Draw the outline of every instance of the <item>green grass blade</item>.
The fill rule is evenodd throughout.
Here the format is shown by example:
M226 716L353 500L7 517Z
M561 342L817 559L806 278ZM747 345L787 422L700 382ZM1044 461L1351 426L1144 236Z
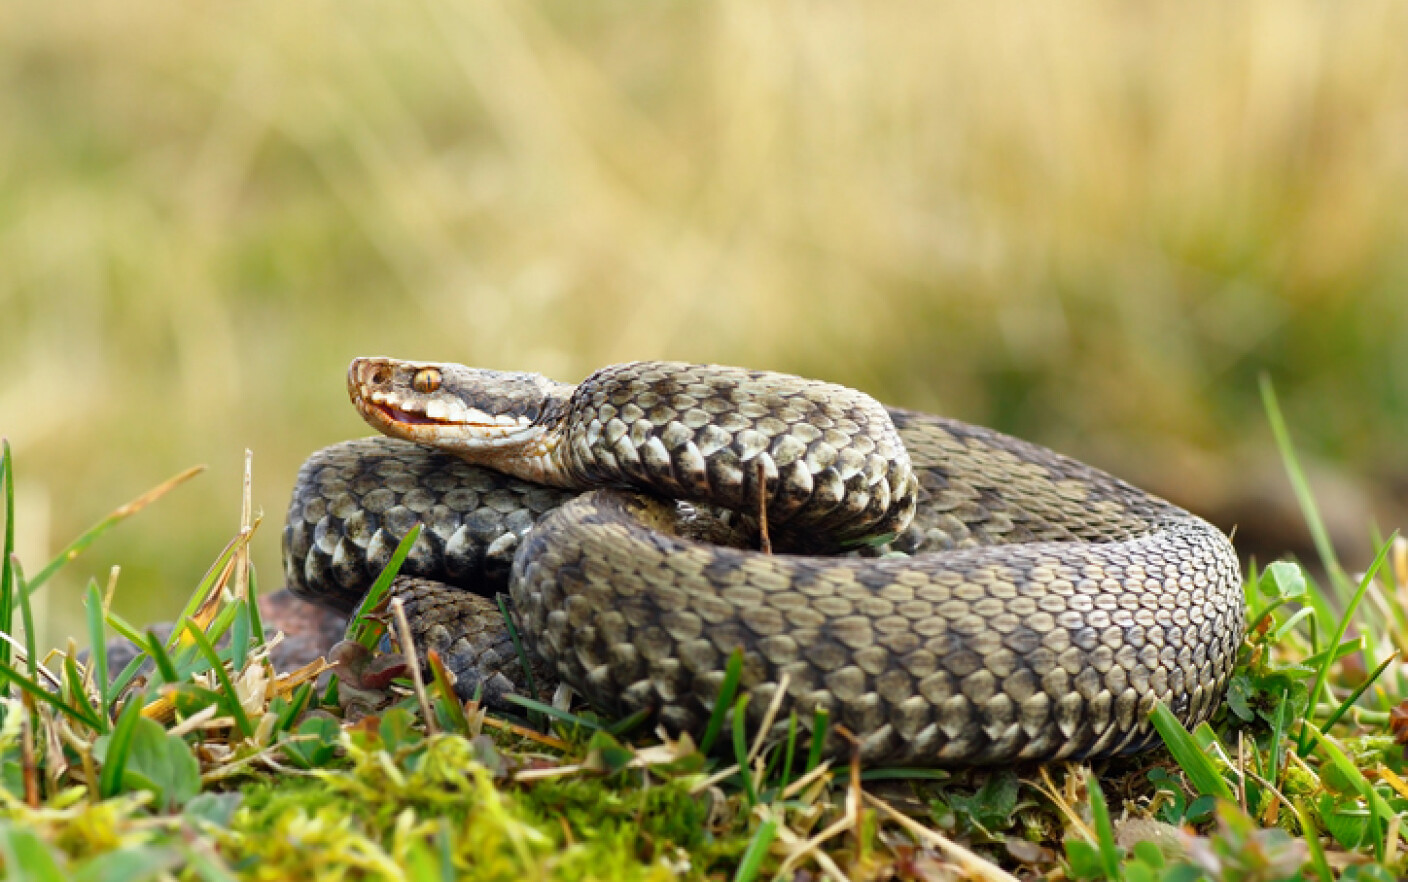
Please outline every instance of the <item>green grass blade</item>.
M742 648L735 648L730 655L725 670L724 676L703 736L699 744L700 752L707 755L715 742L722 728L725 715L732 705L741 677L743 662Z
M426 652L426 659L431 671L433 683L442 715L448 718L450 731L457 734L468 735L470 728L463 704L459 699L454 689L450 676L438 651L432 649Z
M134 695L124 705L117 722L111 734L99 780L99 792L102 798L110 798L120 793L126 766L140 713L142 702Z
M145 637L144 632L113 611L109 609L105 614L105 623L120 635L138 646L145 646Z
M27 588L31 594L36 591L65 564L77 557L80 553L115 525L140 511L176 487L203 471L205 466L197 466L184 471L118 508L87 530L67 546L29 582Z
M732 731L734 752L744 790L747 805L750 809L757 804L757 792L748 760L748 747L746 735L746 711L750 696L746 693L738 696L734 709Z
M90 643L90 664L94 673L94 684L99 697L101 717L105 720L109 718L108 687L108 671L102 594L96 582L90 579L85 602Z
M763 862L767 856L777 830L777 821L771 818L763 822L750 840L733 878L734 882L753 882L758 876Z
M1290 705L1287 691L1281 692L1281 698L1277 706L1277 711L1269 751L1269 758L1270 766L1267 779L1275 787L1280 787L1280 767L1282 756L1282 746L1285 736L1287 722L1285 718Z
M215 583L227 571L233 572L233 558L252 539L253 533L249 532L237 536L227 544L215 562L207 571L191 595L177 621L188 620L194 621L205 605L205 600L212 593ZM222 604L213 619L203 626L203 632L211 642L218 642L232 624L237 604ZM182 644L183 634L189 633L180 628L175 628L167 641L168 648L175 649Z
M829 711L820 707L815 710L811 742L805 772L809 773L819 764L829 728Z
M1157 702L1151 716L1151 722L1162 737L1171 754L1200 795L1210 795L1232 800L1234 795L1229 785L1207 755L1199 746L1192 735L1162 702Z
M398 544L386 565L364 597L355 614L349 621L345 639L354 640L369 649L373 649L380 634L373 629L367 617L371 611L377 607L385 596L414 544L420 536L422 525L417 522L407 533Z
M1347 600L1349 581L1340 563L1296 453L1269 375L1263 374L1260 379L1260 389L1265 411L1284 466L1318 554L1341 600Z
M504 700L521 706L527 709L575 726L580 726L593 731L601 730L605 727L599 722L584 718L531 698L513 693L504 694Z
M18 600L20 608L22 625L25 633L25 648L30 677L37 680L37 667L39 663L37 654L36 635L32 608L22 567L17 555L12 562L12 583L16 589L14 593Z
M1363 694L1387 669L1391 664L1399 658L1399 654L1396 650L1387 656L1363 682L1353 690L1350 694L1327 718L1320 728L1322 732L1328 732L1358 700Z
M770 745L768 749L764 750L761 755L766 756L767 760L763 768L758 782L760 802L773 802L772 794L781 790L769 790L769 782L778 781L777 770L781 763L783 754L782 745Z
M240 702L238 694L224 664L220 661L219 656L206 634L190 619L185 619L183 625L214 672L228 701L228 709L240 732L248 739L254 734L254 728Z
M180 676L168 652L162 642L153 631L149 630L140 645L145 645L159 675L164 683L174 684L180 681Z
M369 618L373 611L391 589L391 585L415 542L421 535L421 524L415 524L403 536L383 568L352 615L344 632L343 639L357 642L368 650L374 650L383 633L384 627ZM335 675L328 681L327 695L337 695L338 679Z
M203 630L208 639L213 644L219 642L232 627L243 609L243 604L233 603L222 604L215 616ZM230 656L230 650L225 650L220 657L225 658Z
M1275 627L1268 637L1268 643L1279 643L1303 621L1315 615L1316 611L1307 605L1296 611L1283 622Z
M276 719L275 732L288 731L294 723L307 707L311 699L313 683L304 682L294 692L289 701L279 713Z
M538 692L530 661L517 628L507 608L507 600L504 594L500 593L495 595L495 601L504 622L524 674L527 694L534 698L538 697ZM537 711L531 711L529 717L530 723L541 731L545 721Z
M176 621L180 622L192 619L198 613L211 592L215 582L231 564L232 559L240 547L247 542L252 534L247 533L235 537L227 543L212 565L205 572ZM174 653L181 644L185 630L178 626L172 630L165 643L165 647ZM177 660L184 658L186 654L178 654ZM184 665L177 664L176 668L179 672ZM191 648L188 644L185 649Z
M99 732L106 732L109 728L106 717L100 715L98 710L92 704L84 687L84 679L78 668L76 663L71 656L65 656L62 664L64 687L67 693L66 699L68 704L76 709L80 709L85 717L97 720L101 724L97 727Z
M1094 773L1090 772L1087 778L1087 787L1101 864L1108 879L1115 880L1120 879L1120 860L1122 852L1116 842L1105 798Z
M123 693L135 677L143 664L149 657L149 653L142 651L137 654L121 671L106 688L104 698L108 712L108 718L111 719L111 706ZM137 645L142 649L147 645L143 642Z
M262 647L265 643L264 629L258 601L259 594L256 570L254 563L250 560L248 570L248 588L244 602L247 607L252 639L254 647Z
M219 713L229 700L223 692L202 687L190 682L183 682L163 690L163 696L168 698L181 716L189 717L208 708L214 708Z
M791 781L791 777L795 759L795 750L798 733L798 721L795 709L789 713L788 733L785 745L785 751L781 766L781 776L777 788L778 793L785 792Z
M0 662L0 679L8 681L37 700L50 705L60 712L96 730L100 730L103 724L80 708L69 705L60 696L48 691L16 670L8 663Z
M12 455L8 439L0 439L0 483L3 487L5 525L3 537L3 553L0 557L0 629L8 634L12 633L14 602L15 594L13 581L12 562L14 551L14 501ZM12 657L11 647L5 641L0 641L0 662L8 664Z
M1392 540L1397 536L1396 531L1389 541L1382 545L1345 609L1330 645L1338 647L1347 632L1358 606L1385 560L1392 546ZM1333 659L1327 656L1320 664L1309 694L1309 706L1311 714L1318 703L1320 694L1326 681ZM1299 755L1303 757L1307 755L1309 747L1307 733L1311 727L1310 720L1306 720L1307 725L1302 727L1298 745ZM1326 731L1329 727L1322 727L1321 732Z
M237 603L229 607L234 611L229 648L231 663L234 670L239 671L244 669L251 647L251 630L249 622L249 606L244 603Z
M1333 882L1334 875L1326 859L1324 851L1320 841L1320 834L1312 815L1301 800L1296 800L1294 804L1296 812L1302 831L1302 838L1307 845L1310 856L1310 862L1315 871L1316 877L1320 882Z
M1316 667L1327 663L1331 664L1347 656L1361 652L1364 648L1362 640L1357 636L1348 640L1343 641L1330 650L1319 652L1302 660L1299 664L1307 668Z
M652 710L646 706L610 724L606 730L609 734L619 737L631 733L648 719L651 714Z
M1380 814L1378 808L1380 800L1369 798L1367 804L1369 817L1365 836L1371 837L1374 851L1374 857L1376 862L1382 865L1383 861L1385 841L1384 832L1380 822Z
M1291 602L1288 598L1277 598L1271 602L1265 607L1259 610L1248 626L1247 631L1249 634L1258 632L1261 628L1263 624L1275 611Z

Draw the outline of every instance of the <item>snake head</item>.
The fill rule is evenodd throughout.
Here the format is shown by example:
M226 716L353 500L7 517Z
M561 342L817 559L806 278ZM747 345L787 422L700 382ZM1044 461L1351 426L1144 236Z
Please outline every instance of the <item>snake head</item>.
M492 371L450 363L414 362L382 357L354 358L348 370L348 391L353 404L369 424L387 436L438 447L472 462L492 466L505 457L540 454L551 427L547 425L572 388L535 374Z

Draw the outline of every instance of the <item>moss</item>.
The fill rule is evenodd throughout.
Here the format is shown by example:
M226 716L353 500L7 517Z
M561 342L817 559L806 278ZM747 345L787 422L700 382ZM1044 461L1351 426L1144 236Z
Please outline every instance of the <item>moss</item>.
M646 789L620 789L596 778L544 784L525 790L497 785L492 772L475 758L475 745L461 736L437 735L400 758L381 748L346 741L352 767L342 772L318 772L306 778L261 783L246 791L246 799L221 845L236 867L253 878L370 878L445 848L457 873L484 880L561 879L665 879L699 866L691 850L711 861L700 804L679 784L669 782Z

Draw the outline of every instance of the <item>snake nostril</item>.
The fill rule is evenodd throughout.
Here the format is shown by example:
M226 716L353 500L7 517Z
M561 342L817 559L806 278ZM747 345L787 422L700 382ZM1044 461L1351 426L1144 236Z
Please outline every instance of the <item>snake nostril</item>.
M371 384L379 386L385 384L389 379L389 372L387 368L383 366L377 366L371 373L369 379Z

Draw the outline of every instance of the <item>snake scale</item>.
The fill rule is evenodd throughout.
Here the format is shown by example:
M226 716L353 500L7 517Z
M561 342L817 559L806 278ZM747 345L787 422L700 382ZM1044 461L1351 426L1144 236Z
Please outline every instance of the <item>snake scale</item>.
M287 583L299 597L352 609L410 527L425 524L401 572L414 629L477 686L489 681L467 667L486 659L509 671L502 626L487 625L482 596L505 590L534 662L611 714L649 709L670 729L698 731L710 713L731 651L743 649L748 721L755 729L783 683L779 730L793 709L806 727L819 707L856 737L863 762L958 766L1105 756L1140 750L1159 740L1147 718L1160 701L1189 727L1212 716L1231 674L1245 624L1240 568L1228 538L1204 520L1087 465L1022 440L942 417L892 408L844 387L773 373L677 363L634 363L602 369L574 387L541 376L367 357L349 367L348 391L365 420L388 436L347 442L316 452L300 471L283 537ZM760 515L778 554L755 551ZM832 734L831 750L849 749Z

